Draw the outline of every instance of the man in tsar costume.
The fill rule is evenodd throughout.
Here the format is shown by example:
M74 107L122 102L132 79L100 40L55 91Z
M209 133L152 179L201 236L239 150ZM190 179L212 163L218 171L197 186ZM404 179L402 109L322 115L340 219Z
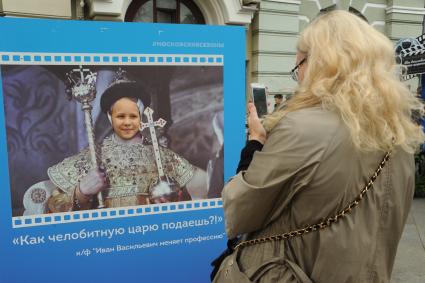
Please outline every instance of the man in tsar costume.
M186 160L169 149L153 144L147 144L141 134L141 119L145 106L150 105L150 95L141 84L118 75L114 81L105 91L101 98L101 110L107 114L113 129L113 134L105 139L97 148L100 168L93 168L90 158L89 150L85 149L76 155L67 158L48 169L49 180L38 183L28 189L24 197L25 214L36 214L77 210L93 209L98 207L97 195L100 191L106 208L141 205L153 203L206 198L207 194L206 175L204 171L192 165Z

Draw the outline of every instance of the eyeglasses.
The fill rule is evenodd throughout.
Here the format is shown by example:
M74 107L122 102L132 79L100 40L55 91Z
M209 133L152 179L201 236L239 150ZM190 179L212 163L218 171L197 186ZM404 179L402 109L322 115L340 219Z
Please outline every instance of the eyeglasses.
M304 58L292 69L290 73L291 73L291 76L293 80L298 81L299 77L298 78L299 74L299 69L302 64L306 61L306 57Z

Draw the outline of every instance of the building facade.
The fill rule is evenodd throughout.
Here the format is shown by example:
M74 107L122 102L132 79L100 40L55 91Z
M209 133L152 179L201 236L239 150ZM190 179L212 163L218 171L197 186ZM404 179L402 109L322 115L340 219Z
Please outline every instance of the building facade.
M0 0L0 13L7 17L32 17L83 20L178 23L204 24L215 25L240 25L246 27L246 74L247 96L250 91L249 86L251 82L264 84L268 89L270 109L273 106L273 94L279 94L289 95L296 84L290 77L290 69L294 66L296 50L296 42L299 34L311 20L322 11L333 9L341 9L348 10L364 18L373 26L395 42L401 38L416 37L422 34L425 11L425 0L374 0L370 1L358 0L209 0L36 0ZM407 82L413 91L417 86L418 80L411 80Z

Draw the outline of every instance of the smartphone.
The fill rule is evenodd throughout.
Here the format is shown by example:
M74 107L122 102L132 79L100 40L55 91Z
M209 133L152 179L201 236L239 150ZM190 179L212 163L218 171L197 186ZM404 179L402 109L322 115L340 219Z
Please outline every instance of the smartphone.
M252 91L251 94L251 98L257 110L258 115L260 118L267 114L267 103L266 92L266 88L264 85L256 83L252 83L251 86Z

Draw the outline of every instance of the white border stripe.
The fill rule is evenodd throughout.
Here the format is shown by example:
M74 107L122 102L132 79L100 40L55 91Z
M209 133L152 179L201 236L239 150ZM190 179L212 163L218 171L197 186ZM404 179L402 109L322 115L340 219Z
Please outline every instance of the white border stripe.
M222 66L224 63L224 55L193 54L113 54L91 53L44 53L22 52L0 52L0 64L17 65L31 65L35 64L42 65L211 65Z
M12 217L12 228L19 228L57 224L88 221L120 218L146 215L150 215L188 211L201 210L222 207L222 198L216 198L214 199L208 199L193 201L177 202L162 204L148 205L114 208L78 211L59 213L36 215Z

